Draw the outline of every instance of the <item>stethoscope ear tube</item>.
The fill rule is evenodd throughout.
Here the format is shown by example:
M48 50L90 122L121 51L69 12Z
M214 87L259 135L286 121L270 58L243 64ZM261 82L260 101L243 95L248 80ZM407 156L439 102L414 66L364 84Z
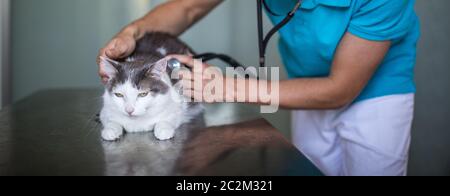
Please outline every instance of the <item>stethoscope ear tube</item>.
M226 63L235 68L240 67L244 67L243 65L233 58L229 56L224 54L208 53L203 53L205 54L200 54L193 57L196 59L200 59L205 62L207 62L214 59L218 59Z
M243 65L233 58L229 56L224 54L208 53L202 53L204 54L199 54L192 57L195 59L199 59L203 61L203 62L207 62L216 59L220 60L226 63L234 68L245 68ZM168 64L168 68L172 70L178 69L182 67L186 67L186 66L176 59L172 58L174 59L169 59ZM258 76L257 76L253 76L251 77L258 78Z
M265 50L264 41L263 22L263 1L261 0L257 0L257 16L258 34L258 39L259 55L259 59L260 67L265 67Z
M264 37L263 26L263 5L270 14L277 16L280 16L276 14L267 6L265 0L257 0L257 7L258 33L259 46L260 60L259 58L260 63L260 67L265 67L266 54L266 50L269 42L275 33L279 31L282 28L288 23L290 22L293 17L294 17L296 12L300 9L302 2L302 0L298 0L298 1L295 6L287 15L282 21L269 31L269 33L265 36Z
M279 24L275 25L269 32L266 36L264 36L263 25L263 5L269 13L276 16L280 16L271 10L268 6L265 0L257 0L257 12L258 34L259 58L260 67L265 67L266 51L269 42L273 36L277 32L287 24L288 24L295 15L295 14L300 8L303 0L298 0L295 6ZM206 53L202 54L198 54L193 57L195 59L201 59L204 63L214 59L218 59L229 64L231 66L235 68L240 67L245 68L243 65L228 55L212 53ZM168 64L170 68L178 68L182 66L180 62L175 59L171 59Z
M245 68L243 65L233 58L229 56L224 54L208 53L202 53L204 54L199 54L192 57L195 59L199 59L203 61L203 62L207 62L216 59L220 60L235 68L236 68L240 67ZM173 58L168 60L168 67L171 69L175 69L183 67L184 65L176 59Z

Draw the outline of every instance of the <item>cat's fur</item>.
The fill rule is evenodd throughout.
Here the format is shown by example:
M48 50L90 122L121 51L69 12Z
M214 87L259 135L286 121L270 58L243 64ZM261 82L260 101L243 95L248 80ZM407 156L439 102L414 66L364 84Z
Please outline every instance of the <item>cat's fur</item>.
M157 139L162 140L167 140L174 137L176 129L184 123L188 122L201 111L201 106L187 102L187 99L183 96L175 85L177 81L170 78L171 70L169 70L165 56L172 54L193 54L193 51L185 44L176 38L167 34L155 32L148 34L138 41L136 47L135 52L129 57L120 61L115 61L106 58L102 58L100 65L106 72L110 79L105 86L105 92L103 96L104 101L104 105L100 115L100 119L104 127L102 131L102 139L109 141L113 141L121 138L124 132L124 130L131 133L153 131Z

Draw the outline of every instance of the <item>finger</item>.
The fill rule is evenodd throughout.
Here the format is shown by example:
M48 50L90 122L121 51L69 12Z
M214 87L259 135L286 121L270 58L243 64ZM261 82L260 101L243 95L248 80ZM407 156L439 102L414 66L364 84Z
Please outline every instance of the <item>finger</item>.
M101 56L105 56L106 58L106 56L110 57L110 55L107 55L108 51L112 50L114 49L116 45L117 39L115 39L111 40L102 50L104 50L100 53L102 53Z
M193 81L189 80L181 80L180 83L183 89L192 89L194 88Z
M191 99L192 101L197 102L202 102L202 97L201 93L196 92L191 90L183 90L183 96L184 96Z
M129 44L128 44L123 40L118 40L116 43L115 49L119 52L118 53L117 57L119 58L123 58L128 57L131 53L132 52Z
M96 61L98 65L100 65L101 59L101 57L106 57L105 50L106 52L106 48L101 48L103 49L100 49L98 54L97 57Z
M192 78L192 80L196 81L200 81L204 79L204 75L203 74L205 73L199 72L193 72L191 76Z
M179 79L184 80L193 80L194 77L193 76L192 72L185 70L180 70L178 73Z
M183 55L170 55L166 58L174 58L181 62L183 64L191 68L193 68L195 63L195 58L194 60L191 56Z
M109 77L107 73L102 69L101 61L101 59L99 63L98 61L98 73L99 77L103 78L102 79L104 78L109 79ZM101 57L102 56L97 57L100 59Z
M203 102L203 93L198 91L193 91L193 100L196 102Z
M128 52L128 45L119 39L115 39L108 45L106 50L105 52L106 56L112 59L118 59L126 57Z
M201 86L203 82L203 75L201 74L197 74L187 71L183 71L183 73L178 73L179 75L179 79L180 79L182 83L186 83L191 82L188 84L192 85L194 85L196 84ZM180 72L182 72L181 70Z
M184 89L183 92L183 96L187 97L188 98L193 98L194 94L194 91L188 89Z
M106 56L112 59L116 59L123 58L125 52L122 50L118 48L112 48L114 49L110 49L105 52Z

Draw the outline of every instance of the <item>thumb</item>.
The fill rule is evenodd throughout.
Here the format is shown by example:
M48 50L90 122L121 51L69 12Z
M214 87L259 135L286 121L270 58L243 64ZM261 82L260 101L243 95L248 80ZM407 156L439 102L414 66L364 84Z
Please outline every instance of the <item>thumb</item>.
M121 44L118 39L113 39L107 48L105 52L106 56L112 59L116 59L121 58L124 52L123 50L124 50L122 46L121 48Z
M115 44L114 48L113 48L106 52L107 56L114 59L118 59L127 57L130 53L129 52L129 46L125 43L118 41Z
M122 52L115 48L111 48L113 49L106 50L105 55L106 53L106 56L112 59L116 59L121 58L121 56L123 52Z

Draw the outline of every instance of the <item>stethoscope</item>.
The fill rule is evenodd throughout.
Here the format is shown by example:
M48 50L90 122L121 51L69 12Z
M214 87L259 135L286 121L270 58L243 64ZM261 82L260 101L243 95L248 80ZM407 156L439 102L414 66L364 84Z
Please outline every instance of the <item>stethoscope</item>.
M270 9L265 0L257 0L257 9L258 37L259 57L259 61L260 67L265 67L266 59L266 51L268 44L273 36L277 32L290 22L295 15L297 11L298 11L302 4L303 0L298 0L294 7L279 24L275 25L268 33L265 37L264 35L263 24L263 8L270 14L276 16L281 16ZM207 62L211 60L216 59L223 61L232 67L241 67L245 68L243 65L233 58L229 56L224 54L208 53L200 54L194 56L193 58L202 60L203 62ZM168 64L169 68L174 69L180 68L183 66L178 60L174 59L169 59Z
M257 0L257 5L258 9L257 13L258 17L258 30L259 52L259 59L260 67L265 67L266 57L266 50L269 42L273 36L277 32L290 22L297 12L301 6L303 0L298 0L296 4L293 9L289 12L283 20L272 28L266 36L264 36L263 27L263 6L269 14L276 16L281 16L270 9L266 2L266 0Z

